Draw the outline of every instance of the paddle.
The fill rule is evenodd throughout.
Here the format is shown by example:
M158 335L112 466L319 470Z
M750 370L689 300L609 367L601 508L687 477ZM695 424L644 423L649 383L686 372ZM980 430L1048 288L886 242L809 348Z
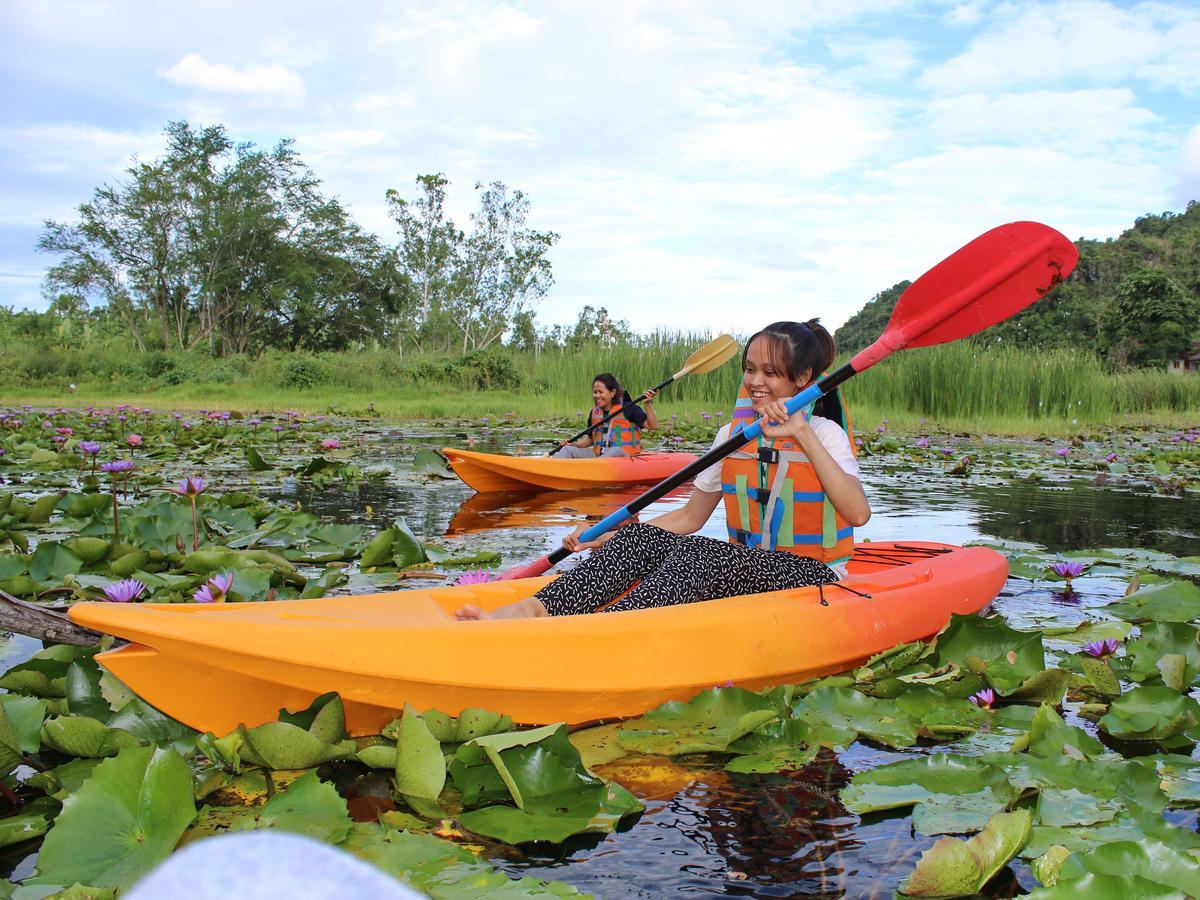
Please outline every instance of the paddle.
M690 374L702 374L714 370L734 356L740 350L737 342L732 336L725 334L714 339L692 353L679 371L651 389L657 393L678 379ZM589 426L569 439L565 443L571 443L609 421L620 413L624 405L619 405L598 422ZM628 405L635 405L646 399L648 390L631 401ZM553 455L559 448L548 451L548 455Z
M1047 226L1031 222L1017 222L998 227L976 238L921 276L901 296L881 337L837 370L785 402L789 414L793 414L855 375L878 363L897 350L933 345L968 337L1011 316L1050 291L1071 272L1077 259L1077 249L1067 238ZM591 541L620 524L662 496L762 434L762 423L760 419L581 534L580 541ZM547 556L499 575L499 581L539 575L571 554L564 546Z

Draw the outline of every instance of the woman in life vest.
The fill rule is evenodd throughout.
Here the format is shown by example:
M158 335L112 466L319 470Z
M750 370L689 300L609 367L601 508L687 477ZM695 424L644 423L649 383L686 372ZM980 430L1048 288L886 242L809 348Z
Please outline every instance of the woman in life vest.
M815 318L806 323L777 322L752 336L743 353L743 397L754 417L765 417L762 438L699 474L687 504L646 523L630 523L592 542L579 543L583 525L562 542L569 549L597 548L590 558L523 600L488 613L469 605L457 612L460 620L626 611L827 583L840 577L853 545L853 528L867 523L872 511L858 477L858 465L843 425L821 415L823 408L788 415L783 402L805 388L831 365L837 348L829 332ZM729 542L696 535L724 498ZM737 418L717 433L713 447L727 440Z
M588 416L589 433L574 442L563 442L553 456L560 458L578 458L633 456L642 452L641 431L657 429L658 419L652 403L655 393L652 389L646 392L645 409L633 404L630 395L623 390L617 378L612 373L601 373L594 378L592 390L594 405ZM619 409L618 414L602 424L598 424L615 409Z

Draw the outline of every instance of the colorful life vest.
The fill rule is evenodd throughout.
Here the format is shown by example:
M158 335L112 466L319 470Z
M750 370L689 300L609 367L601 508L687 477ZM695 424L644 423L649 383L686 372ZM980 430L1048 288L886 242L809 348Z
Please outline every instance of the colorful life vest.
M595 455L600 456L608 447L618 447L631 457L643 451L640 428L625 417L623 413L619 412L616 416L592 432L593 448ZM594 407L590 413L589 424L594 428L607 414L599 407Z
M730 542L790 552L828 563L848 558L853 550L853 529L838 513L827 497L813 467L800 446L787 439L760 439L725 458L721 468L722 491ZM757 420L748 393L743 385L733 411L731 435ZM820 399L822 413L842 426L854 443L844 408L836 391ZM807 417L812 413L812 406L803 411ZM766 530L761 526L764 521L770 524Z

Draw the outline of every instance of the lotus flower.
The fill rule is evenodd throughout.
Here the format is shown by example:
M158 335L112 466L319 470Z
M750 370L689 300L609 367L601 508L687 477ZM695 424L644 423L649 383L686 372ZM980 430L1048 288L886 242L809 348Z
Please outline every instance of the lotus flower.
M453 583L456 585L465 585L487 583L495 580L493 575L482 569L466 571Z
M193 593L193 601L199 603L217 603L225 601L234 577L232 573L222 573L212 577L203 585Z
M147 589L147 585L136 579L128 579L102 587L103 592L109 601L124 603L138 599Z
M982 708L991 709L995 702L995 694L992 688L986 688L972 695L968 699L976 706Z
M321 447L326 450L336 450L340 448L340 443L338 439L334 438L326 438L321 441Z
M207 484L204 478L197 476L188 476L179 482L179 489L171 489L173 493L190 498L195 498L205 491Z
M1049 570L1054 574L1064 579L1069 585L1071 580L1082 575L1087 568L1086 564L1079 562L1058 561L1049 565Z
M1115 638L1107 638L1102 640L1088 643L1084 645L1084 651L1091 656L1100 659L1104 659L1115 654L1119 646L1119 640Z
M132 447L136 448L143 444L143 439L141 435L137 433L130 433L126 439L127 443Z

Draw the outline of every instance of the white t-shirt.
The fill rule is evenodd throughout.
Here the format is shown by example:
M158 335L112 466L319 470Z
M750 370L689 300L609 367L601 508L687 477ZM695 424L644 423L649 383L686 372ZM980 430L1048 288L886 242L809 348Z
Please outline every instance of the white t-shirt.
M809 426L833 459L845 472L857 478L860 474L858 462L853 453L846 432L834 421L815 415L809 418ZM694 479L694 485L697 489L712 493L719 493L721 489L721 474L722 460L707 468ZM714 448L728 439L731 426L728 422L719 429L712 444Z

